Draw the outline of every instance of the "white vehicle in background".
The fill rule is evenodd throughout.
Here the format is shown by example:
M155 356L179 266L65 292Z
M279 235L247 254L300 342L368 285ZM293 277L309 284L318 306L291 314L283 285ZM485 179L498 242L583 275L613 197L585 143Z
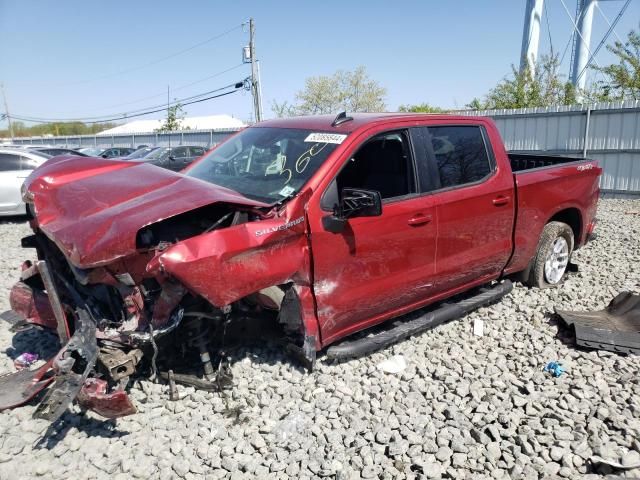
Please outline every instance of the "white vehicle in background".
M22 215L26 214L26 207L22 199L21 192L21 187L24 180L33 170L41 165L51 157L40 152L0 147L0 216Z

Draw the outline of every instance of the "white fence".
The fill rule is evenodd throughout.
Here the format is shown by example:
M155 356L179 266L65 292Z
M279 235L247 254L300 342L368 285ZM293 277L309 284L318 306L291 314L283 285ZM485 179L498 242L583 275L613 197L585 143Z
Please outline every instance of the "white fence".
M140 145L173 146L186 145L195 145L209 147L216 145L239 129L219 129L217 130L185 130L168 133L145 133L110 135L87 135L44 137L34 137L16 138L12 143L19 144L52 145L70 148L91 147L130 147L134 148Z

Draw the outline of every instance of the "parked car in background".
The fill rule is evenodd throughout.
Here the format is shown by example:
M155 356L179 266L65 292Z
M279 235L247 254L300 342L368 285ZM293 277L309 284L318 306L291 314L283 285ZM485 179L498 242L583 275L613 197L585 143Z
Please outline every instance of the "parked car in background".
M26 208L22 199L21 188L25 178L36 168L44 163L50 156L41 152L24 149L0 148L0 216L21 215L26 214Z
M133 153L135 149L131 148L119 147L114 147L103 150L99 155L100 157L105 158L114 158L123 157Z
M174 171L180 171L192 163L196 159L206 153L206 148L199 146L188 146L166 147L162 147L158 148L146 156L136 160L148 163Z
M66 148L54 147L46 147L42 148L36 148L31 151L36 151L44 153L48 155L54 156L61 155L73 155L85 157L90 156L86 154L76 150Z

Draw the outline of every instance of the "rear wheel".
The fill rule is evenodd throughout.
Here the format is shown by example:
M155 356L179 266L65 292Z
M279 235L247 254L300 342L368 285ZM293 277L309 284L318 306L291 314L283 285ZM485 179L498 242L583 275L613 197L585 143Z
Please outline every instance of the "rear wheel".
M527 284L533 286L540 288L554 287L560 284L566 272L574 246L574 238L572 229L566 224L561 222L550 222L544 228L540 238L537 251L535 255Z

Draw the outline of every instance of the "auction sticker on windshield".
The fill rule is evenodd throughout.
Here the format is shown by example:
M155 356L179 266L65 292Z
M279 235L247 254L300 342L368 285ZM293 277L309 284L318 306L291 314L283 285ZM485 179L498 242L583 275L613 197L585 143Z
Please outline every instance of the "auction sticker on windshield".
M348 135L343 134L323 133L311 133L305 138L305 142L322 143L341 144Z
M279 195L286 197L290 195L295 192L295 188L294 188L290 186L285 186L285 187L281 189L278 193L279 193Z

